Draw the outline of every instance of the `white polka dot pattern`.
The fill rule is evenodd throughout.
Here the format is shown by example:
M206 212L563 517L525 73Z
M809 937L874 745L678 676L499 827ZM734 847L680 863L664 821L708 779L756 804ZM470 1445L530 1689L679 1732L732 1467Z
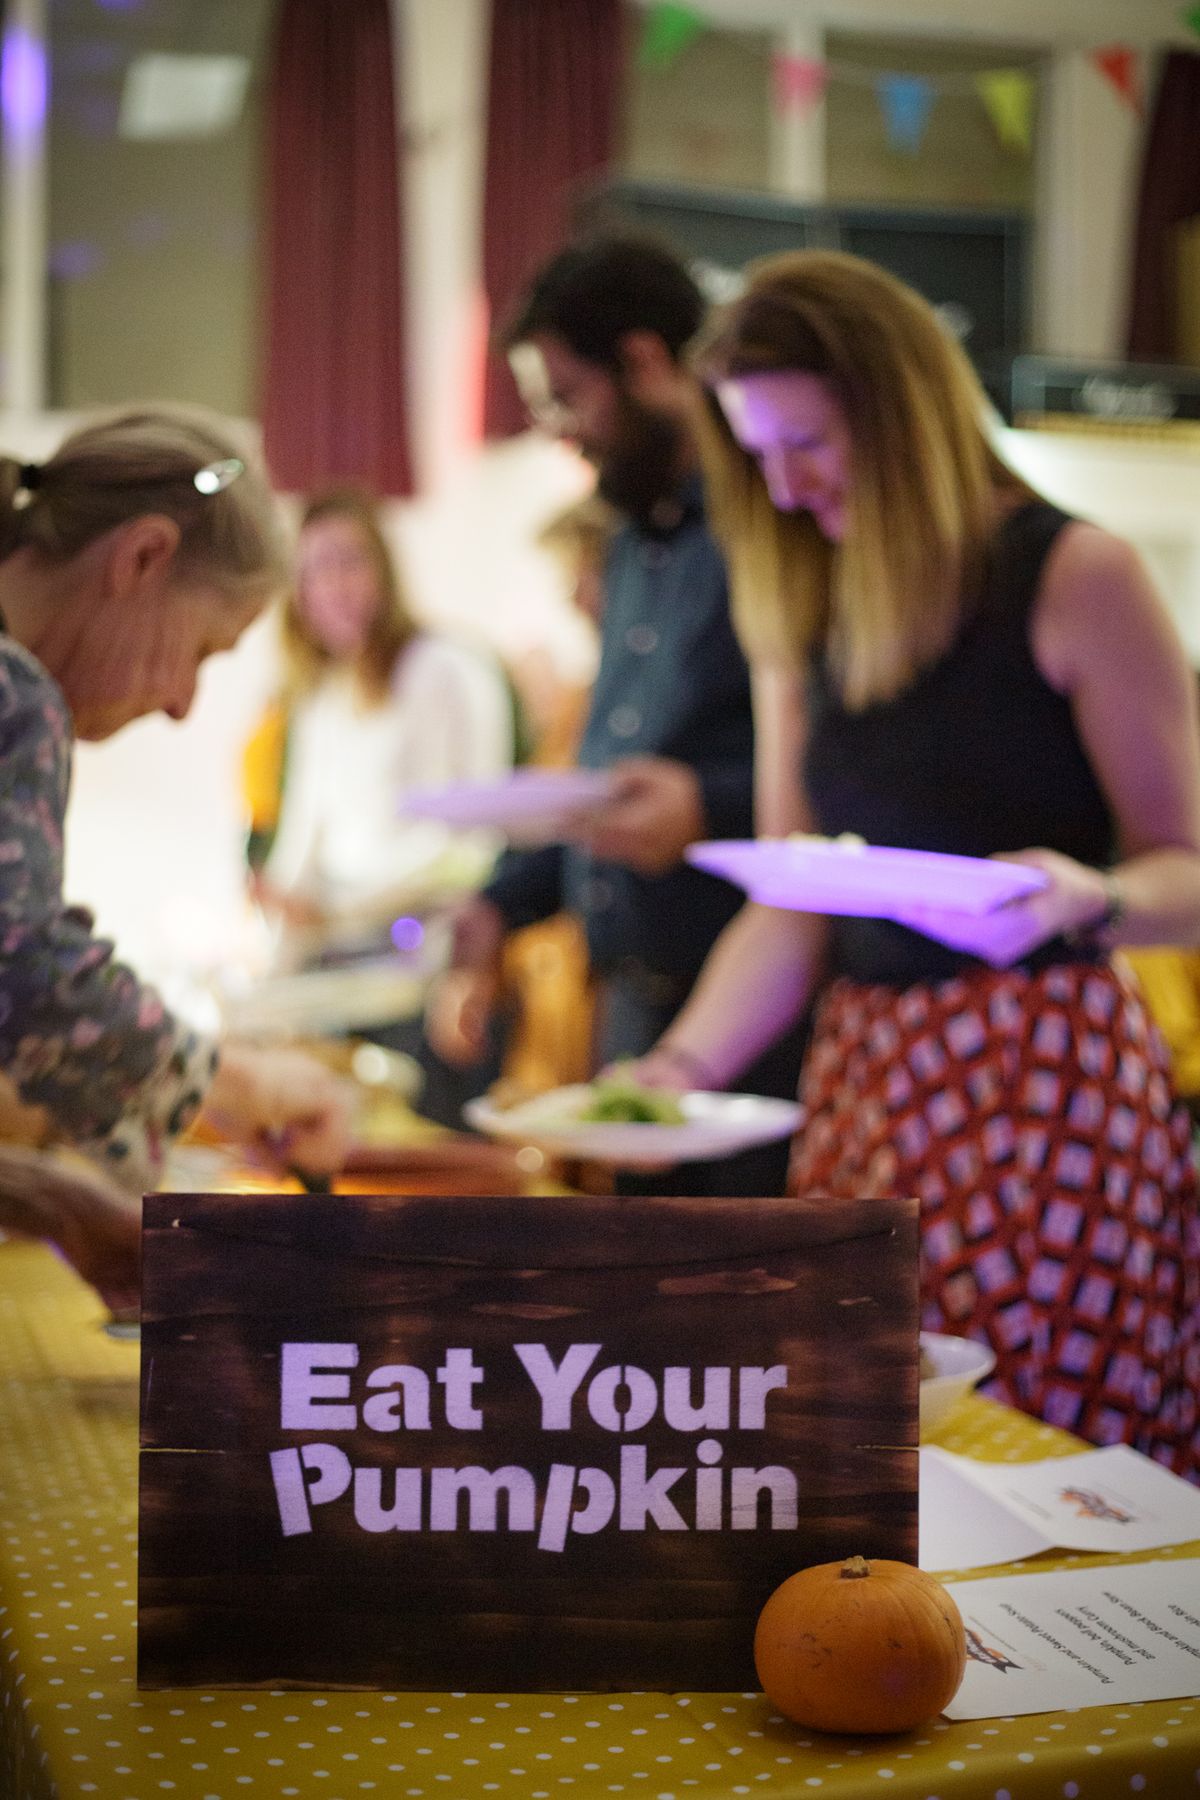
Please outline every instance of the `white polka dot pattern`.
M1169 1800L1200 1791L1200 1703L1185 1701L961 1724L936 1721L907 1738L849 1740L806 1734L777 1717L760 1695L563 1694L529 1695L138 1691L135 1684L137 1349L105 1339L94 1299L43 1248L0 1243L0 1800L364 1800L608 1800L701 1800L759 1794L779 1800L857 1800L876 1792L893 1800L1112 1800L1140 1794ZM1071 1449L1072 1439L975 1399L962 1405L938 1441L959 1452L1015 1462Z

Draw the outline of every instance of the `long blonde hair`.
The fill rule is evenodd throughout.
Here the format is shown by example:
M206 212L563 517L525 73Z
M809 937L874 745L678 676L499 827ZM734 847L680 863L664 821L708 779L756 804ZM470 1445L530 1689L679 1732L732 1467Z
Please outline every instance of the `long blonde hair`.
M372 567L378 599L364 646L353 665L361 693L368 704L380 705L387 695L397 658L419 630L402 588L380 521L378 503L366 490L347 486L332 488L310 499L302 516L300 530L330 518L348 519L361 532ZM313 632L305 619L297 583L289 587L283 611L282 636L285 664L285 701L312 692L339 661Z
M845 541L830 545L807 513L782 513L773 506L756 461L737 443L710 391L699 401L698 433L708 481L712 519L729 561L735 620L749 659L798 666L823 647L846 705L859 709L894 695L947 648L977 594L996 519L997 494L1030 492L996 454L984 433L985 397L963 351L919 294L871 262L836 252L800 251L752 264L746 290L714 317L693 351L694 364L708 389L725 378L796 370L827 381L847 420L851 465Z
M286 547L274 498L264 475L245 445L238 443L223 420L199 409L151 404L100 415L67 437L55 453L39 466L0 455L0 561L26 546L52 562L66 562L111 530L140 515L159 514L172 518L181 533L172 566L180 578L201 580L236 601L267 598L284 587L288 571Z

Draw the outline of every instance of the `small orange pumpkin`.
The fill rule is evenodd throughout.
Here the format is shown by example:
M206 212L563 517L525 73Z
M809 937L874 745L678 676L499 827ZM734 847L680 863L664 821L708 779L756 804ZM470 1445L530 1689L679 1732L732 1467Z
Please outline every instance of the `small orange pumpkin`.
M956 1693L965 1668L966 1650L962 1619L955 1602L939 1582L910 1564L884 1559L869 1561L857 1556L844 1562L815 1565L785 1580L768 1599L759 1617L754 1640L755 1665L765 1694L780 1712L801 1726L830 1732L867 1734L905 1732L940 1712Z

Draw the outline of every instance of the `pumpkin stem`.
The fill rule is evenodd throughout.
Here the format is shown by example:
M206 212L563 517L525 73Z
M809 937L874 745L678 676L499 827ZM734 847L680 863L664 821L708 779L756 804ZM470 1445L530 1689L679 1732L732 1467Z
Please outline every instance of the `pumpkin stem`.
M840 1579L859 1579L867 1577L870 1572L868 1561L859 1554L844 1562L840 1572Z

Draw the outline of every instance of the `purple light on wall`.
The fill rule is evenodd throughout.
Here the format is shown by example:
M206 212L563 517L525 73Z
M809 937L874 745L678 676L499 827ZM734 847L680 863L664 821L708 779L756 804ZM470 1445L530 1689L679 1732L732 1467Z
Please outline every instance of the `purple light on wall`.
M81 239L60 242L51 247L48 259L49 269L55 277L65 280L76 280L85 279L94 274L104 265L105 257L99 246L90 240Z
M5 129L17 143L24 142L40 133L45 118L47 93L46 56L44 46L21 27L10 27L4 31L0 56L0 103Z

